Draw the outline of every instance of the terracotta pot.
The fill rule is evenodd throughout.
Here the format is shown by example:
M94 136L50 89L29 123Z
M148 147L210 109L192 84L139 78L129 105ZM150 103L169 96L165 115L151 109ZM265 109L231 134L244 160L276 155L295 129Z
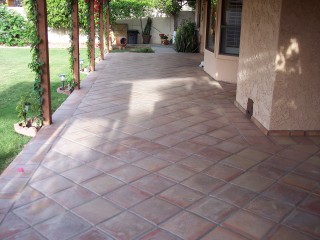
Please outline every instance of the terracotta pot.
M119 48L125 48L127 44L127 38L125 36L121 36L116 38L116 43Z
M142 35L143 40L143 44L149 44L152 36L150 35Z

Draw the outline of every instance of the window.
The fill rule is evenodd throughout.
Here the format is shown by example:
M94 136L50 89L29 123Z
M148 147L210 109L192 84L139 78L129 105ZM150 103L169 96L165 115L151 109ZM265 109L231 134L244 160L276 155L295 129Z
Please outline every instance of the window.
M239 56L240 39L241 27L242 5L242 0L223 0L222 3L221 25L220 42L220 54L233 55Z
M215 41L215 32L216 16L216 12L217 0L209 0L208 2L207 11L208 9L207 16L207 20L206 39L206 49L213 52L214 51Z

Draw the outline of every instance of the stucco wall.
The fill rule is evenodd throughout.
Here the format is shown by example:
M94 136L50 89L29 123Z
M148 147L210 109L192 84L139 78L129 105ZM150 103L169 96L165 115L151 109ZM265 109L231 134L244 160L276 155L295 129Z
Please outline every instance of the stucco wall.
M320 130L320 30L320 5L319 0L310 0L306 1L296 0L282 0L281 22L278 51L276 66L276 79L274 87L274 92L271 115L270 130Z
M236 101L246 110L248 98L253 99L254 103L253 117L257 119L265 128L269 129L272 104L272 99L274 83L276 76L275 67L275 63L278 47L278 39L280 23L281 4L281 0L243 0L242 24L239 63L237 81L237 90Z
M216 54L212 52L205 49L204 52L204 61L205 63L204 70L211 76L216 80L221 81L232 83L236 83L237 81L238 59L239 58L234 57L230 57L226 56L224 60L223 56L218 56L218 59L216 55Z

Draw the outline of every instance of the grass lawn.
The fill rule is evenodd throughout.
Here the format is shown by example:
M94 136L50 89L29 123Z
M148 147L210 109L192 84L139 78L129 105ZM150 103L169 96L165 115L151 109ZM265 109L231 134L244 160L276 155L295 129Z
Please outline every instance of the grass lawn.
M6 167L21 150L26 143L30 140L30 138L14 133L13 124L19 121L15 108L20 98L21 94L29 91L33 88L34 75L28 67L28 64L31 60L30 48L0 48L0 135L0 174ZM59 74L64 73L68 74L68 54L66 49L50 49L50 69L51 87L52 109L54 112L68 96L56 93L56 89L61 85ZM80 52L84 59L86 59L86 50L81 48Z

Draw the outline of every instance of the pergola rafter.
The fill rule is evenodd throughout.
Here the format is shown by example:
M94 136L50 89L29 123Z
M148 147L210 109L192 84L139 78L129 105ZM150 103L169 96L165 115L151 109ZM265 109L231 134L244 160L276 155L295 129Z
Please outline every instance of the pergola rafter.
M50 125L52 121L51 100L50 87L49 56L48 44L47 19L47 0L36 0L37 6L37 29L40 40L38 46L40 53L40 62L42 62L41 82L41 86L43 90L42 95L42 101L43 123L45 125ZM73 76L75 84L75 89L80 89L80 79L79 56L79 29L78 0L73 0L72 5L72 22L73 28L72 35L73 55ZM94 0L87 0L90 5L89 11L90 13L90 36L88 36L90 43L90 70L95 72L95 23L94 16L95 12L94 7ZM108 44L109 46L109 27L110 23L109 18L109 12L107 9L106 23L107 27L105 28L103 13L103 8L104 0L99 0L100 4L99 12L100 24L99 34L100 36L100 50L101 54L100 58L104 60L104 31L107 29L106 35ZM109 5L107 0L108 8L109 10Z

